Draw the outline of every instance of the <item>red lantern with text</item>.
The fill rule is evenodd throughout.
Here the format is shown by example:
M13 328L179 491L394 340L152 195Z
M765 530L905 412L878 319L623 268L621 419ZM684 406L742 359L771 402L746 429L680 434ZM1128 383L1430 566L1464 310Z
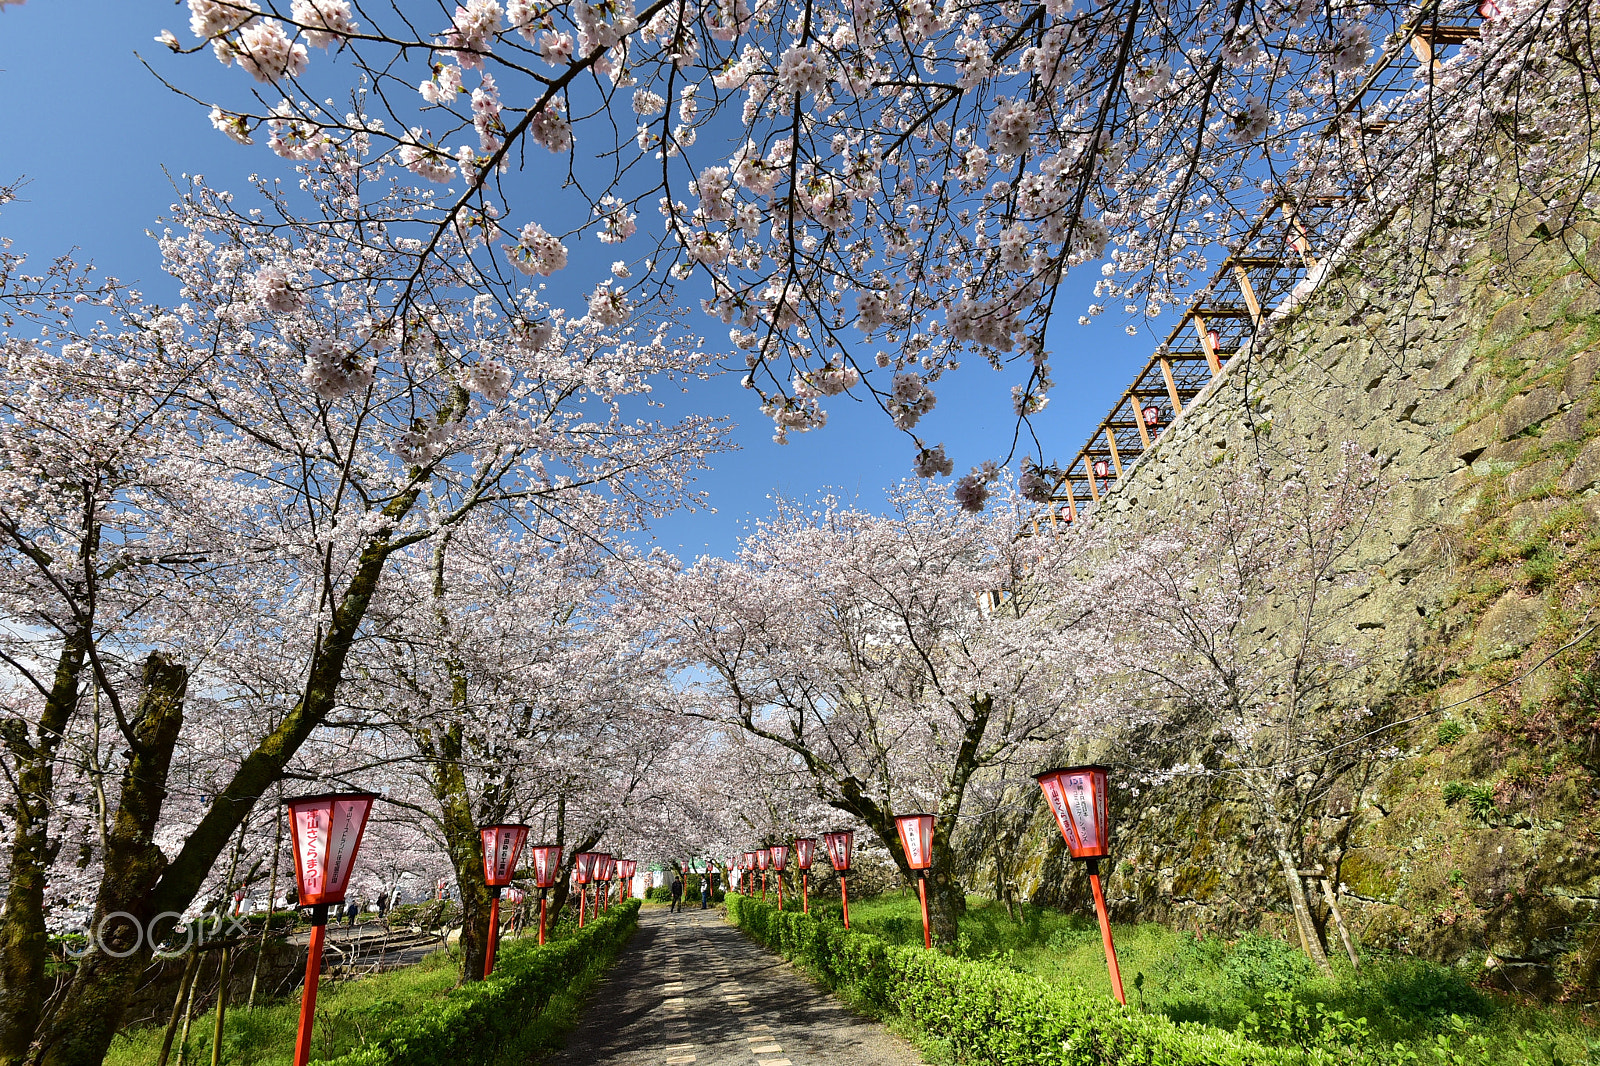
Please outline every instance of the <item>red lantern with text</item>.
M768 881L767 874L770 864L771 855L768 848L756 849L755 856L757 867L761 874L761 898L764 902L766 898Z
M1099 874L1099 863L1108 853L1109 818L1107 795L1109 770L1101 765L1048 770L1036 776L1073 859L1086 861L1114 992L1119 1002L1126 1002Z
M632 899L632 884L637 864L636 860L618 860L618 872L623 884L624 894L621 898Z
M840 882L844 929L849 930L847 879L849 875L853 846L853 830L838 830L824 833L824 843L830 862L839 878Z
M1159 425L1160 410L1158 406L1151 404L1142 408L1141 414L1144 422L1147 427L1154 428Z
M771 858L770 865L775 872L778 889L778 904L781 911L784 906L784 883L783 876L785 872L789 855L789 847L785 845L773 845L769 850Z
M543 944L545 939L548 890L556 885L560 875L563 848L559 845L545 844L532 846L531 851L534 873L535 883L541 890L540 905L539 943Z
M596 907L597 912L603 907L609 908L611 883L615 872L615 859L610 853L602 853L597 857L595 879L599 883Z
M580 911L579 922L579 929L584 928L585 909L587 898L587 887L593 879L598 853L584 852L576 854L574 869L575 878L579 888Z
M808 897L808 874L813 863L814 853L817 842L815 838L797 838L794 843L797 868L800 872L802 892L803 912L809 914Z
M926 872L931 865L935 815L921 813L895 816L897 830L910 868L918 873L918 885L925 936L925 947L931 950L931 935L926 888Z
M1103 460L1096 460L1093 464L1093 472L1096 477L1103 480L1107 478L1109 474L1110 468L1109 461Z
M294 1060L295 1066L304 1066L308 1061L329 906L344 902L354 862L376 795L369 793L345 793L298 797L285 800L290 813L289 822L300 906L312 907L312 923Z
M517 824L501 824L480 828L486 882L491 896L489 934L484 969L485 979L492 973L498 938L499 904L502 890L510 886L517 862L529 830L529 826Z

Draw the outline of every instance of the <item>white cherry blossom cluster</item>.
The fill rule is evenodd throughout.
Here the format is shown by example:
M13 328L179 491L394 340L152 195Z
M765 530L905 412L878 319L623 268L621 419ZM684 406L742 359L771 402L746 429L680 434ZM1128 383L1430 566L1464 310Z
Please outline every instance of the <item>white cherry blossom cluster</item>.
M521 272L531 275L548 276L564 268L567 261L567 250L560 240L547 232L537 222L527 222L521 231L515 244L507 247L507 255L513 266Z

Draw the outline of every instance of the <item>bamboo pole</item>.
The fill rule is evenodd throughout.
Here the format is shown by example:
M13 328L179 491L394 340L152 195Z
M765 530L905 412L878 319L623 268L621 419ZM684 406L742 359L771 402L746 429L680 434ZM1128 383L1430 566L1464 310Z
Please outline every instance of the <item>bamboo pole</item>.
M192 950L188 955L180 981L180 985L174 1001L172 1012L164 1034L162 1047L156 1066L166 1066L171 1050L184 1003L194 980L201 954Z
M211 1066L220 1066L222 1045L225 1023L225 1015L228 998L230 970L231 946L223 946L219 967L218 989L211 1059Z

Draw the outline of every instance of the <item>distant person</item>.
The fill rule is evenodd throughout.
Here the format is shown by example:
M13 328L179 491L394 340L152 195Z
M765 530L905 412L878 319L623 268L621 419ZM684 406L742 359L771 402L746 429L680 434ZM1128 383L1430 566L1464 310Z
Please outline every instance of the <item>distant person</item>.
M684 887L682 880L675 876L670 888L671 905L670 909L672 913L679 911L683 895Z
M710 897L710 886L709 877L702 877L700 884L700 894L702 911L707 909Z
M385 892L379 895L376 900L377 910L380 919L385 918L389 907L389 895Z
M360 907L353 899L345 904L345 915L348 929L353 929Z

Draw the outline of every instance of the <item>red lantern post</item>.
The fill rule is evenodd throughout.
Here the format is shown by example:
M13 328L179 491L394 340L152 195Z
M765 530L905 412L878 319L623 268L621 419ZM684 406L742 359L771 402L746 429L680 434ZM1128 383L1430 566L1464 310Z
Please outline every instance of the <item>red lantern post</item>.
M563 848L559 845L543 844L531 847L534 870L535 883L541 890L540 903L539 942L542 946L545 941L548 892L556 884L560 874Z
M493 968L498 938L499 903L503 889L510 886L517 862L529 830L529 826L517 824L501 824L480 828L480 834L483 850L485 877L491 896L489 935L484 968L484 979L488 978Z
M356 854L376 795L367 793L309 795L287 799L299 905L312 907L312 925L293 1066L304 1066L308 1061L329 906L344 902Z
M765 848L755 850L755 858L757 866L761 874L761 900L765 902L767 891L767 872L769 868L771 857L770 850Z
M934 814L919 814L895 815L896 824L909 867L918 873L918 885L925 936L925 948L931 949L931 934L926 887L926 871L932 864L932 842L935 819Z
M814 853L817 841L813 838L797 838L795 842L796 864L799 871L802 891L803 913L809 913L807 880L809 871L812 865Z
M610 898L611 882L614 878L616 861L610 853L601 853L597 862L597 879L599 883L598 891L597 912L602 909L608 910L610 905Z
M751 887L751 874L755 867L755 855L753 851L747 851L742 854L741 869L742 873L741 882L741 892L748 896L753 894Z
M783 875L785 871L788 859L789 849L788 845L774 845L769 850L771 867L775 871L778 888L779 909L782 910L784 906L783 897Z
M587 887L593 878L595 863L598 857L598 853L585 852L576 854L575 859L574 876L579 887L580 909L579 929L584 928L584 912L587 899Z
M847 884L853 847L853 830L838 830L824 833L824 842L830 862L840 881L844 929L849 930Z
M619 893L619 899L632 899L632 884L637 864L635 860L617 860L618 875L622 882L622 889Z
M1109 831L1107 792L1107 768L1102 766L1083 766L1049 770L1035 776L1051 808L1072 858L1086 861L1114 993L1120 1003L1126 1001L1099 874L1100 859L1106 856Z

